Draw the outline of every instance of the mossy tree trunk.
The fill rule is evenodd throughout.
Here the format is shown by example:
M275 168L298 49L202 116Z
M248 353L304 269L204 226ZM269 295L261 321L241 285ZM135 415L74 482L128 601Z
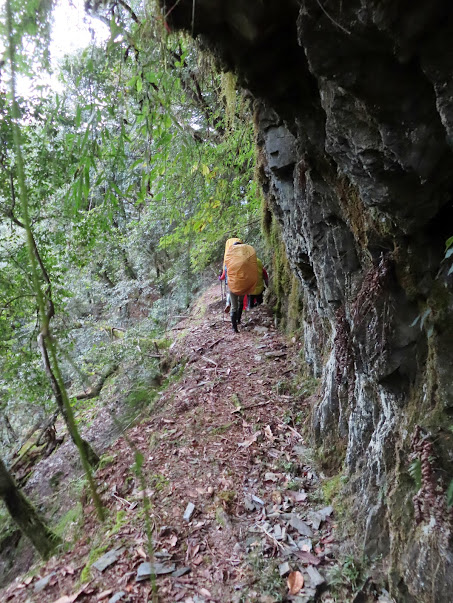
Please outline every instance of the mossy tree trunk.
M78 431L72 411L66 394L64 387L52 368L51 362L49 357L48 342L42 332L38 338L38 346L41 352L42 357L45 370L47 374L59 409L63 417L69 433L72 440L79 450L82 455L85 455L86 459L91 467L96 467L99 462L99 458L88 442L81 437Z
M30 539L33 545L39 553L44 559L48 559L56 547L61 541L44 523L33 506L23 494L16 484L14 480L1 459L0 460L0 497L5 504L9 513L24 535Z
M99 460L97 455L86 441L82 439L79 433L61 372L57 356L55 341L52 337L50 323L55 314L55 309L52 294L52 284L35 239L30 218L28 200L29 195L22 150L20 122L21 118L16 93L16 43L11 0L6 0L6 25L8 40L8 50L10 69L10 91L12 103L12 119L11 126L13 137L22 220L18 219L15 215L15 195L12 188L12 205L10 211L10 216L14 223L25 230L33 284L38 306L40 322L40 333L38 337L38 345L41 352L45 369L48 376L58 406L64 418L71 437L79 451L83 467L90 485L94 503L100 519L104 520L104 512L92 473L92 467L96 466Z

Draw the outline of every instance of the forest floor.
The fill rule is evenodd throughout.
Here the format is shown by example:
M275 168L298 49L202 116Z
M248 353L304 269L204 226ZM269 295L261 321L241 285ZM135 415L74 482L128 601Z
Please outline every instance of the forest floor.
M264 305L247 313L239 334L234 334L223 308L218 285L203 293L190 315L168 333L175 340L170 349L173 378L141 420L104 452L102 467L95 474L109 518L101 525L86 493L82 494L81 510L65 528L65 550L46 563L39 563L0 592L0 600L22 603L125 602L157 601L195 603L209 602L346 601L354 599L336 597L328 588L338 567L335 530L336 512L322 496L322 478L316 470L303 435L303 426L309 419L314 382L303 382L298 372L302 344L288 340L275 329L269 310ZM344 586L352 574L337 571L335 580ZM152 552L146 532L152 531Z

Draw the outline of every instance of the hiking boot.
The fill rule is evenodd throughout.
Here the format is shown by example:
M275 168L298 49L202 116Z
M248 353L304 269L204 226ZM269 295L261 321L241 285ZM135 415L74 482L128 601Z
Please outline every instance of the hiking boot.
M236 312L232 312L231 314L231 318L232 328L235 333L237 333L239 332L237 326L237 314Z
M230 311L230 304L227 304L224 310L224 311L227 315Z
M242 306L237 312L237 324L240 324L241 322L242 310L243 312Z

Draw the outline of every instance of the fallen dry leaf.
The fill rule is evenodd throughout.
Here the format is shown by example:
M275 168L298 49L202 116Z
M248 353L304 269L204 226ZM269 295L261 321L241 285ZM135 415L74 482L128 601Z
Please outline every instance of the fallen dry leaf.
M84 584L77 592L71 595L65 595L59 598L58 600L54 601L54 603L72 603L77 600L79 596L83 593L85 593L89 585L90 584Z
M211 598L212 596L210 592L206 588L202 587L199 592L200 592L200 594L206 597Z
M251 437L247 439L243 442L239 442L237 445L241 447L247 448L253 444L261 434L261 431L256 431Z
M270 426L268 424L264 429L264 431L265 435L268 440L272 441L275 439Z
M274 490L273 492L272 490L271 498L274 503L279 505L282 501L282 497L280 492L278 490Z
M139 546L138 548L137 546L136 552L139 556L145 559L147 558L147 555L143 547Z
M112 591L114 590L110 589L102 592L97 596L97 601L101 601L105 599L114 592Z
M186 561L188 561L196 556L200 548L200 544L194 544L190 542L189 543L186 553Z
M321 559L320 559L312 554L308 551L300 551L296 553L296 554L298 558L301 562L305 564L318 565L321 563Z
M294 571L289 574L287 579L287 583L290 595L297 595L303 587L304 583L304 579L302 575L299 571Z
M199 565L201 564L203 560L203 556L201 554L197 556L191 562L195 565Z
M295 502L302 502L306 500L308 496L306 492L297 492L289 490L285 490L285 494Z

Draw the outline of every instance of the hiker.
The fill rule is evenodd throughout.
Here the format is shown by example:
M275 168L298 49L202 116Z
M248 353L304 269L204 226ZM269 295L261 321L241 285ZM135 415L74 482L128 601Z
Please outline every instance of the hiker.
M258 280L255 288L252 293L248 294L248 308L250 309L254 307L263 303L263 294L264 288L268 286L268 276L267 272L263 266L262 261L257 257L258 276Z
M225 255L224 264L224 270L219 279L224 280L228 284L229 298L225 311L226 313L230 309L232 328L235 333L239 332L237 326L241 321L244 300L244 296L255 289L258 278L258 272L256 260L256 254L254 248L239 241L235 241L228 249Z
M219 280L221 281L225 280L225 285L227 285L226 270L226 266L225 262L226 258L226 254L231 246L237 243L242 243L241 239L237 238L238 237L234 237L227 240L225 244L225 248L223 264L223 271L219 276ZM229 314L231 305L230 298L230 294L228 289L226 295L226 303L224 312Z

